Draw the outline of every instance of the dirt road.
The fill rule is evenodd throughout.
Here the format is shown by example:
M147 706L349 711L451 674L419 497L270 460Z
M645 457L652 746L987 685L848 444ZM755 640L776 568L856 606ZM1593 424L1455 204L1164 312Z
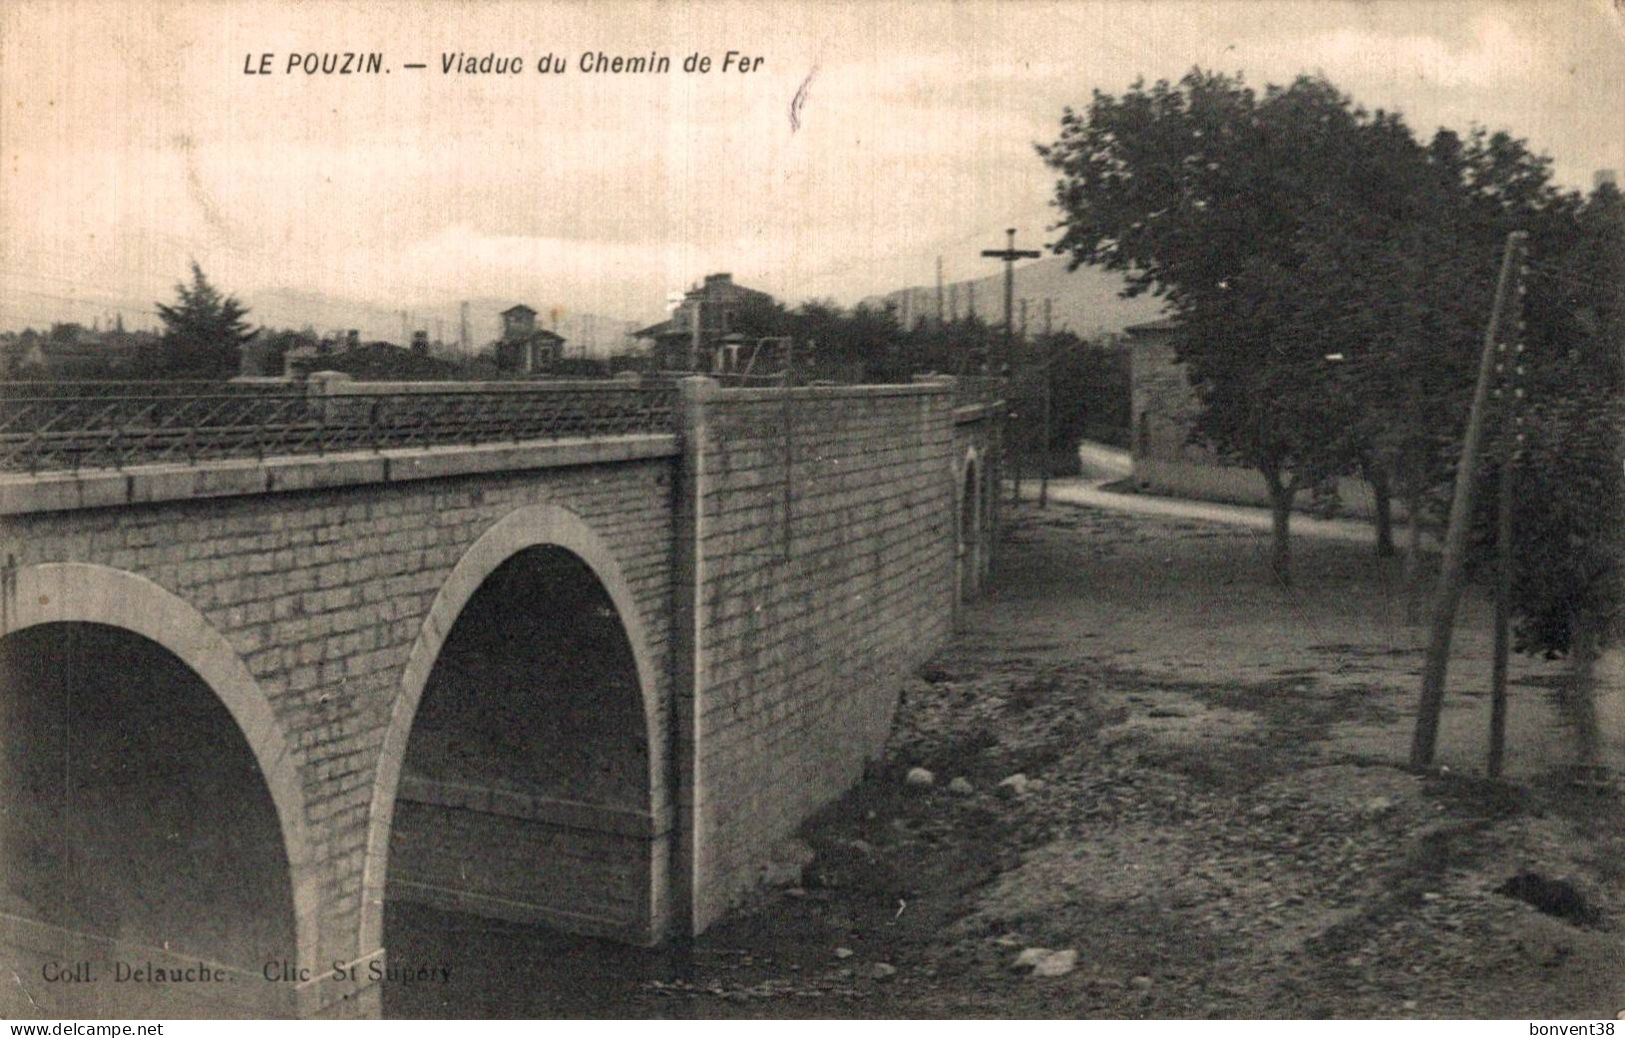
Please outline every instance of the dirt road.
M1116 492L1105 487L1115 480L1063 478L1050 481L1048 492L1051 499L1062 504L1118 512L1175 519L1192 519L1220 525L1235 526L1266 533L1272 529L1272 520L1266 508L1198 501L1147 494ZM1373 528L1369 522L1345 518L1324 519L1296 513L1291 520L1293 536L1301 538L1333 539L1362 544L1374 544ZM1030 481L1023 487L1025 500L1034 500L1037 483Z
M391 914L391 961L452 960L453 986L391 990L385 1004L393 1015L1283 1017L1514 1017L1611 1019L1625 1007L1625 957L1618 926L1625 893L1625 814L1612 794L1569 781L1566 736L1549 704L1561 665L1518 659L1513 670L1512 785L1480 780L1489 628L1483 602L1469 602L1458 642L1439 758L1451 770L1425 779L1403 771L1422 635L1405 624L1396 574L1365 547L1339 540L1301 539L1293 590L1271 580L1264 539L1251 529L1188 519L1052 506L1014 513L991 592L964 614L961 636L909 685L886 756L859 787L802 829L811 860L798 880L763 892L692 945L646 953L408 909Z

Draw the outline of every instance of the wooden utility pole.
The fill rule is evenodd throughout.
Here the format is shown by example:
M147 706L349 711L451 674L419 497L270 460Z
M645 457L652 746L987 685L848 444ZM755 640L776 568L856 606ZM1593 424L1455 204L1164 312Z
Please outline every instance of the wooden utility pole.
M1047 495L1052 413L1052 374L1054 351L1054 344L1052 336L1052 298L1046 297L1043 301L1043 350L1042 363L1043 367L1039 505L1041 509L1047 507Z
M1013 338L1013 268L1015 260L1023 258L1037 258L1042 254L1036 250L1017 250L1014 245L1015 228L1007 228L1007 247L1002 250L982 250L982 257L1001 259L1005 265L1004 304L1004 355L1000 369L995 374L1008 374Z
M944 289L942 263L942 258L939 254L936 259L936 312L935 317L937 326L941 327L944 322Z
M1014 244L1015 228L1007 228L1007 247L1002 250L983 250L981 256L1001 260L1005 263L1003 356L998 363L991 365L993 376L1008 378L1011 374L1011 358L1013 343L1013 267L1016 260L1022 258L1037 258L1041 254L1035 250L1017 250ZM1021 476L1020 469L1020 446L1013 434L1009 440L1009 454L1014 462L1013 471L1014 484L1012 490L1013 500L1019 500Z
M1522 385L1524 347L1521 307L1513 324L1517 331L1510 353L1504 336L1498 347L1496 369L1500 380L1495 392L1501 404L1501 455L1497 504L1495 609L1489 742L1486 771L1490 778L1499 778L1503 770L1508 703L1507 694L1512 590L1513 488L1524 442L1522 403L1524 392ZM1520 267L1516 292L1522 301L1524 269Z
M1020 382L1020 372L1024 362L1031 368L1030 348L1027 338L1027 299L1022 297L1019 301L1019 354L1013 354L1007 351L1006 365L1012 394L1019 396L1016 389ZM1021 442L1024 437L1016 437L1013 469L1014 481L1012 501L1019 502L1027 452L1022 449L1031 445ZM1017 421L1029 418L1018 412Z
M1510 638L1512 499L1511 491L1513 462L1509 451L1500 468L1497 516L1497 556L1490 722L1488 756L1486 772L1491 779L1501 775L1504 758L1505 734L1507 711L1507 678Z
M1497 353L1505 354L1504 323L1508 296L1527 241L1527 232L1515 231L1508 234L1485 337L1481 361L1456 474L1454 492L1432 612L1430 636L1409 763L1413 770L1427 770L1433 763L1455 617L1463 587L1466 541L1471 519L1477 467L1484 422L1484 413Z

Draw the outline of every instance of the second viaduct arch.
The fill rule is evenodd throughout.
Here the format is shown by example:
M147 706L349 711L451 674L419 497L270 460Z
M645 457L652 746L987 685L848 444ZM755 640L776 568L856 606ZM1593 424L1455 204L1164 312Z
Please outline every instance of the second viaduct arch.
M544 902L520 887L505 895L441 890L429 896L434 903L471 911L546 922L563 928L651 944L661 936L668 921L667 868L672 809L666 781L667 755L656 665L640 605L618 559L603 538L579 514L556 504L522 506L495 522L463 554L437 593L410 653L383 742L371 810L363 877L362 950L379 949L383 943L383 908L390 882L391 834L402 800L432 800L434 807L456 808L488 818L512 838L520 830L536 838L538 847L574 837L591 846L587 852L615 858L614 870L632 875L623 892L632 900L607 916L603 907ZM644 750L638 803L604 810L572 801L531 797L511 791L415 783L405 776L410 741L439 664L454 638L457 624L491 580L544 551L553 560L570 560L602 589L625 638L635 676L640 733ZM416 791L403 796L403 783Z

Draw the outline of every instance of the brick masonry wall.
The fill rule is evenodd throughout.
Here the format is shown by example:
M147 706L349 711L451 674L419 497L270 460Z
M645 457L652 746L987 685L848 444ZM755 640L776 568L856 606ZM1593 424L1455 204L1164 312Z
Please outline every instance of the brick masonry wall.
M655 663L660 707L653 738L660 741L669 725L673 463L660 459L262 495L181 500L150 505L11 515L0 529L0 546L11 568L49 562L94 563L142 575L193 605L234 648L271 702L301 776L320 889L319 961L345 960L372 950L358 948L362 864L380 747L399 689L401 673L430 605L464 551L493 523L524 505L552 503L579 513L609 545L633 589ZM654 789L653 801L665 803L670 791Z
M948 639L954 607L956 464L951 393L944 387L899 387L893 392L871 388L799 390L790 398L758 391L713 391L684 451L697 467L698 643L698 757L694 763L699 825L695 846L694 926L699 930L722 913L737 893L754 882L756 862L812 812L845 790L883 746L903 676Z

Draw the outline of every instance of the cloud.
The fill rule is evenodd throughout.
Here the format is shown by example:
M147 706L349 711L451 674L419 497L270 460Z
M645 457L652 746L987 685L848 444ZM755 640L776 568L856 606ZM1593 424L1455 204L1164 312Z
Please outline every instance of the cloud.
M1415 87L1419 84L1445 90L1526 89L1555 72L1551 57L1540 41L1518 33L1506 18L1491 10L1472 19L1469 39L1458 44L1440 36L1356 27L1343 27L1316 33L1286 36L1239 47L1235 59L1267 68L1335 71L1342 76Z

